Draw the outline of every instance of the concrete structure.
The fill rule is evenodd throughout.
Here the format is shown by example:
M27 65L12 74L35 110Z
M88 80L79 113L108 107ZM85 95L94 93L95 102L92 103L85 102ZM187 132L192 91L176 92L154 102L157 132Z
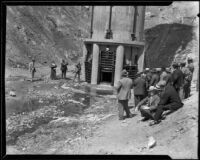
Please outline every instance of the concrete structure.
M84 79L88 82L92 84L99 84L103 82L111 83L109 84L116 86L116 84L121 77L121 73L122 69L128 66L134 68L135 66L139 72L143 70L144 49L143 34L144 29L145 7L143 6L94 6L90 8L92 13L91 24L91 28L90 32L91 34L90 39L84 39L83 60L84 60L82 74ZM90 73L86 73L90 69L92 69ZM110 51L105 51L107 47ZM85 66L87 62L87 67Z

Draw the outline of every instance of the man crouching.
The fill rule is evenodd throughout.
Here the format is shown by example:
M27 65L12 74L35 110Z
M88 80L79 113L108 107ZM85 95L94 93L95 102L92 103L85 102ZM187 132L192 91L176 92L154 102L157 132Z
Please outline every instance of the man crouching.
M128 101L130 98L131 94L131 90L133 87L133 83L131 79L127 77L128 75L127 71L125 70L123 70L121 76L122 77L119 81L116 87L117 91L118 105L119 116L119 120L124 120L124 109L126 113L126 117L129 118L133 117L133 116L130 111L128 105Z
M159 101L160 103L159 91L160 89L156 87L152 86L150 86L148 92L149 93L148 97L144 98L141 102L140 101L136 107L136 110L140 110L142 118L143 117L145 117L141 120L143 121L151 119L154 119L153 116L154 115L157 108Z

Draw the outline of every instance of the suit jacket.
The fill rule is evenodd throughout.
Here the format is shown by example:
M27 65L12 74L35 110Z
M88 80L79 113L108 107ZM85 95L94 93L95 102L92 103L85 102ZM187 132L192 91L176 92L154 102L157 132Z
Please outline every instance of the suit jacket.
M160 76L160 81L163 81L167 76L167 72L165 71L163 71Z
M160 79L159 75L154 73L152 76L150 83L150 86L154 86L158 83Z
M131 88L133 87L133 83L131 79L126 77L124 77L120 80L119 81L116 88L117 90L118 96L117 94L118 100L128 100L130 98L131 94Z
M194 66L193 63L189 63L187 66L187 67L193 74L194 70Z
M165 80L167 84L172 84L172 74L171 73L167 73L167 75L163 78L164 82Z
M144 79L140 77L139 77L135 79L133 83L134 89L134 95L146 95L147 90L146 89L147 85L146 87L146 83Z
M182 87L184 81L184 77L183 73L180 69L176 69L172 74L172 83L175 88L176 89Z
M174 104L182 106L183 105L180 98L178 94L174 88L174 87L168 84L167 86L166 84L166 86L162 94L161 93L160 102L159 101L158 105L163 105Z

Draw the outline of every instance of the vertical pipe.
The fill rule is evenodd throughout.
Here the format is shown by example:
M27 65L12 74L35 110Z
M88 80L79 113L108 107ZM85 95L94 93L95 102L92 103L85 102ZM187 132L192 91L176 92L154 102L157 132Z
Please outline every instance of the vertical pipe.
M93 22L94 10L94 6L92 6L92 10L91 21L91 25L90 34L90 38L92 38L93 32Z
M98 73L99 65L99 46L97 44L93 44L93 52L92 67L91 80L91 84L97 84Z
M114 81L114 86L116 87L119 80L120 80L121 76L121 72L123 68L124 53L124 46L120 45L117 47L116 56L115 71L115 73L114 78L115 76Z
M112 16L112 6L110 6L109 21L109 28L107 29L111 30L111 26Z
M112 34L111 26L112 16L112 6L110 6L109 16L109 20L108 29L107 28L105 38L107 39L111 39L113 37Z
M137 6L134 6L135 10L134 9L134 14L133 18L134 17L133 22L133 26L132 35L131 33L132 40L135 40L136 38L136 28L137 20L138 10Z

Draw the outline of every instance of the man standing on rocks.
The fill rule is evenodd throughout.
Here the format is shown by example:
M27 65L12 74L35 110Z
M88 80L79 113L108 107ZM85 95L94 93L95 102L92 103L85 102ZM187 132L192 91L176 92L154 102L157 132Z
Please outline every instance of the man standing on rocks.
M127 77L128 75L127 71L125 70L123 70L121 74L122 78L119 81L116 87L117 91L118 105L119 116L119 120L124 120L124 111L126 112L126 116L127 118L131 118L133 116L130 111L128 105L128 101L130 98L131 94L131 90L133 86L133 83L131 79Z
M193 60L190 56L188 59L188 63L187 68L191 71L192 75L193 78L194 67ZM190 92L191 88L190 90L191 86L191 84L192 78L189 84L189 87L188 96L190 96Z
M178 64L176 62L172 64L173 70L174 70L172 74L172 84L182 100L183 98L183 84L184 76L182 72L179 68Z
M188 69L190 68L184 67L186 66L186 62L181 62L181 69L183 73L184 77L183 87L183 91L184 99L189 97L190 91L190 86L192 78L192 72Z
M31 73L31 81L33 81L35 72L36 72L35 65L35 59L32 59L32 62L29 63L29 70Z

